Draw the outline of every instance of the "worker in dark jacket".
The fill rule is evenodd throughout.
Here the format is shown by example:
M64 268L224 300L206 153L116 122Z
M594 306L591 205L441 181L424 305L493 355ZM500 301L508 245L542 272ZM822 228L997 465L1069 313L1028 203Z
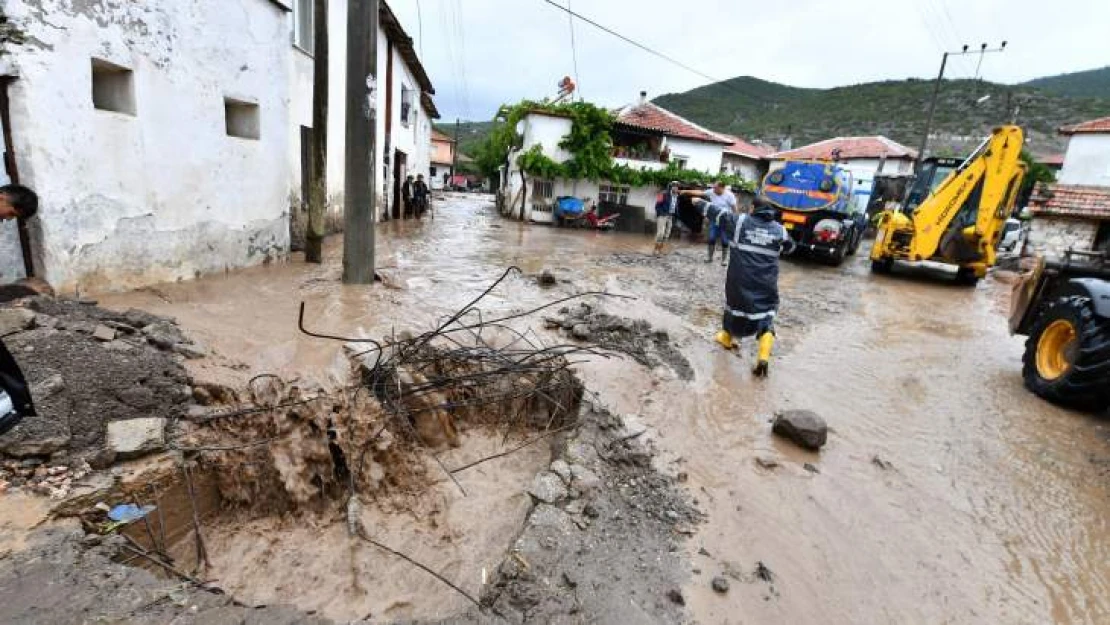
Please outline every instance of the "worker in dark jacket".
M752 373L760 377L766 376L775 338L773 322L779 302L778 286L779 256L783 251L792 252L795 245L783 226L775 220L776 212L767 200L757 197L751 215L737 214L700 198L694 200L697 209L726 235L730 248L729 260L726 278L726 306L723 316L723 327L716 337L717 342L727 349L734 348L733 338L756 336L758 343L758 358Z
M0 435L15 427L25 417L36 415L28 384L22 372L1 339L0 342Z

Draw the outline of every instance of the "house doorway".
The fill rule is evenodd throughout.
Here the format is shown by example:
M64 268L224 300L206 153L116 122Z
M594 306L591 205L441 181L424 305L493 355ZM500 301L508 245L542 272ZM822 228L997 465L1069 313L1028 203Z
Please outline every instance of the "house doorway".
M393 192L392 213L393 219L401 219L407 217L403 206L402 187L407 169L406 162L406 154L399 150L394 151Z

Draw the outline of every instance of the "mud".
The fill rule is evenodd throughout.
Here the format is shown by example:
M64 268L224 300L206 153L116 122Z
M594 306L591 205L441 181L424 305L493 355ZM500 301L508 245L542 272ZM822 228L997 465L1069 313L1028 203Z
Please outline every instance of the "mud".
M79 465L83 459L103 468L112 459L99 459L107 422L152 416L174 419L182 414L189 396L187 374L172 347L189 343L171 321L135 310L116 312L72 300L37 297L7 305L23 306L36 312L31 327L4 339L30 383L38 417L27 418L0 440L0 454L23 458L35 456L51 458L55 464ZM93 337L99 326L119 336L106 342ZM155 337L163 343L154 345Z
M707 517L678 555L689 576L679 590L687 608L682 619L698 622L869 623L873 622L1100 623L1110 620L1110 504L1104 472L1110 449L1106 418L1074 413L1043 403L1023 389L1020 377L1021 338L1006 334L1007 287L987 279L976 289L960 289L917 270L890 277L871 276L862 257L837 269L793 259L783 263L778 343L769 380L752 380L750 354L717 350L711 340L721 318L723 267L703 264L704 247L682 243L661 260L649 257L652 242L644 237L552 229L500 221L492 207L459 198L422 224L386 224L380 232L379 268L397 288L340 287L338 249L331 241L324 266L280 265L102 299L111 308L139 307L175 317L211 349L245 361L242 377L271 372L332 385L348 372L338 346L303 338L296 329L298 305L306 300L308 325L319 330L374 336L433 324L487 286L499 269L514 263L531 276L548 268L558 281L543 289L532 280L512 277L490 300L489 312L510 314L579 290L612 291L637 300L597 298L610 315L647 322L666 333L694 369L691 381L619 361L590 360L577 366L589 394L652 429L662 473L682 482ZM813 409L830 424L828 444L816 455L775 440L769 416L784 409ZM716 575L733 581L725 595L710 588ZM533 335L557 344L566 337L536 327ZM758 563L772 573L773 585L756 574ZM559 580L536 578L542 589ZM635 576L615 567L623 582Z

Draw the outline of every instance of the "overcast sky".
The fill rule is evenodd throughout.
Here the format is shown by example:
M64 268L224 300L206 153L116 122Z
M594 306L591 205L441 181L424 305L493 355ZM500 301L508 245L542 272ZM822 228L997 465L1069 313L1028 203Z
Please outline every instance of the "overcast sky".
M829 87L877 80L935 76L942 52L971 44L1009 42L1005 53L986 55L980 72L986 80L1010 83L1042 76L1110 65L1110 0L787 0L754 2L749 0L570 0L577 12L719 80L746 74L794 86ZM415 42L436 89L435 99L444 119L488 120L501 103L553 96L560 77L575 74L567 14L540 0L390 0L390 4ZM640 50L579 20L574 21L580 96L599 104L614 107L634 100L641 89L652 96L689 89L712 81ZM950 61L947 78L974 76L977 56Z

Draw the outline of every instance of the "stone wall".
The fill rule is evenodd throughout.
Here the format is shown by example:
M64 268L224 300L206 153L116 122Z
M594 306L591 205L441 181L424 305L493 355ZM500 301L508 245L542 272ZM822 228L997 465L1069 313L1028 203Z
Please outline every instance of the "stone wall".
M1060 256L1069 248L1080 250L1089 250L1093 248L1099 223L1094 220L1052 216L1036 216L1033 221L1026 244L1026 252L1041 252L1048 256Z

